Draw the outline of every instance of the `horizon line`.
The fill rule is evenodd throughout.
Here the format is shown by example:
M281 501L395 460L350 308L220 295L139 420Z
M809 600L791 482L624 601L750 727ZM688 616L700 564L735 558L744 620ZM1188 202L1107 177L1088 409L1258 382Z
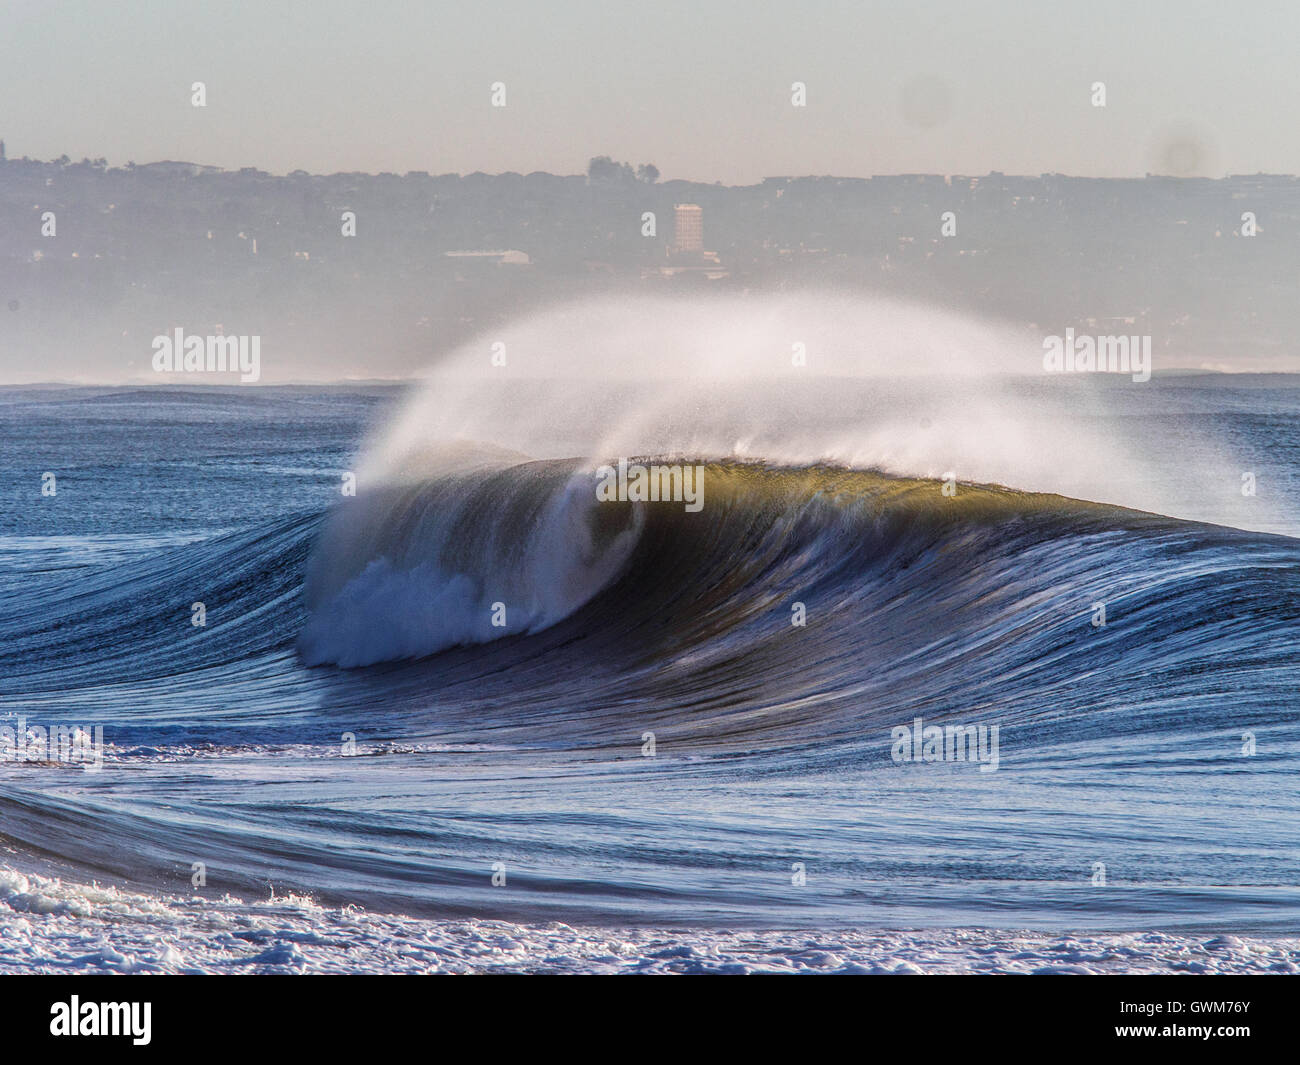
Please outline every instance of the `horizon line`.
M208 379L159 381L132 379L116 381L52 380L20 382L16 381L0 381L0 389L113 388L194 390L209 389L241 390L304 387L394 387L423 383L438 376L434 371L399 377L296 379L277 381L216 381ZM1243 377L1300 376L1300 370L1243 370L1180 366L1152 369L1152 377ZM818 376L819 380L865 380L895 377L946 377L951 375L935 374L873 374L869 375L827 374ZM1119 379L1128 376L1123 373L1089 373L1070 375L1049 375L1067 379ZM1043 374L1032 372L1007 372L971 375L1038 380ZM519 382L540 380L561 381L567 379L561 376L549 378L519 377L511 379Z
M1034 174L992 170L984 174L905 171L865 175L824 173L767 175L752 183L731 184L687 178L656 178L652 183L635 179L637 184L664 185L678 183L728 188L752 188L769 182L809 180L835 180L868 181L880 178L937 178L945 180L994 177L1024 179L1064 178L1079 181L1143 181L1147 180L1215 182L1246 178L1286 178L1300 181L1300 175L1283 172L1226 173L1220 176L1163 174L1149 171L1141 175L1103 176L1071 174L1059 171L1046 171ZM493 177L545 175L549 177L589 179L586 173L555 173L544 170L523 171L505 170L494 173L480 170L466 172L450 171L439 173L423 170L409 170L403 173L391 171L341 170L326 173L299 169L278 173L250 165L234 169L211 164L175 159L159 159L144 163L129 162L113 166L101 155L105 167L91 167L97 171L130 173L135 170L166 165L193 167L219 174L237 176L247 171L276 178L303 176L314 178L355 176L378 177L390 176L395 177L463 178L478 175ZM42 160L25 156L0 159L0 166L21 163L46 166L79 167L94 160L87 156L76 162L66 155L70 162L62 164L56 159Z

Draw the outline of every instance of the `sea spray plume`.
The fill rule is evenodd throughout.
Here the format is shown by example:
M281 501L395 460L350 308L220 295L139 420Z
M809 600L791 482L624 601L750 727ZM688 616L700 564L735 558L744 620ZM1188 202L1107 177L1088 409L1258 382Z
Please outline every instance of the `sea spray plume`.
M961 382L961 407L969 411L981 380L1000 374L1038 372L1039 358L1028 335L967 317L892 301L808 295L759 301L734 298L610 299L553 309L456 349L430 371L428 387L367 449L370 473L383 477L431 440L484 440L538 457L585 456L597 463L621 455L745 456L796 463L832 458L859 463L864 448L887 440L900 459L917 458L911 438L918 418L955 405L943 387ZM827 426L816 415L831 380L922 378L913 382L911 411L872 410L859 424ZM813 409L788 402L791 392L821 382L808 397ZM1012 456L1027 441L1006 438L988 446ZM931 461L937 473L951 466L951 453ZM490 354L499 347L506 354L506 365L494 364ZM941 425L934 434L934 454L944 450ZM806 354L803 366L795 363L795 346Z
M781 297L708 296L603 299L548 309L454 349L429 370L425 384L363 448L361 475L373 483L411 474L429 446L458 441L487 443L537 458L584 458L593 470L622 456L757 459L788 465L829 462L911 476L940 477L953 470L959 478L1109 502L1173 514L1175 502L1161 487L1187 475L1183 451L1151 448L1140 424L1126 437L1098 434L1092 421L1123 407L1126 389L1141 387L1125 378L1102 382L1044 374L1039 332L949 310L886 298L805 292ZM1198 461L1207 496L1240 479L1238 464L1203 452ZM795 345L805 354L796 365Z

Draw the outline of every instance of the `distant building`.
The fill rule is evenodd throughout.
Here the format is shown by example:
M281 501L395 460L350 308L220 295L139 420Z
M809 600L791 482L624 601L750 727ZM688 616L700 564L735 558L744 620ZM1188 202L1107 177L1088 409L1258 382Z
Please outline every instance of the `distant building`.
M712 281L726 278L730 273L721 263L718 254L704 249L703 236L703 208L695 204L674 204L674 230L673 239L667 250L668 262L663 265L650 267L642 271L642 278L700 277Z
M165 160L141 165L136 168L140 172L148 174L162 174L170 176L199 177L197 176L219 174L224 172L222 167L180 161Z
M673 254L702 254L704 249L703 234L702 207L694 204L675 204L674 209L674 236L672 250Z
M446 257L456 259L483 260L492 262L498 265L531 265L531 260L528 254L518 250L510 249L508 250L481 250L449 251L445 253Z

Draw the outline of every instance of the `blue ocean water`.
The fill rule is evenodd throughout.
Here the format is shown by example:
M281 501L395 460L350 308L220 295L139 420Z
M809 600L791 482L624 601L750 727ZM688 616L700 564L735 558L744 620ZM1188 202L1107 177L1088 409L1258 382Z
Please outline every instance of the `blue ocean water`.
M1214 500L1172 481L1161 486L1175 513L1154 515L1025 491L902 479L864 469L708 460L709 502L699 516L665 504L627 505L601 526L562 508L574 469L560 461L508 460L350 500L339 490L365 435L395 415L397 388L15 389L0 395L0 725L103 727L104 767L0 760L0 836L9 866L148 892L265 898L273 893L415 917L709 928L987 928L1288 934L1300 919L1300 708L1295 657L1300 615L1300 527L1286 515L1300 485L1298 381L1172 383L1125 391L1089 424L1100 438L1121 429L1194 463L1204 440L1228 449L1274 502L1266 518L1246 523L1235 484ZM998 762L897 759L897 732L925 725L998 727ZM514 550L555 515L575 523L571 559ZM480 606L500 601L519 618L498 639ZM593 588L572 583L605 564L611 571Z

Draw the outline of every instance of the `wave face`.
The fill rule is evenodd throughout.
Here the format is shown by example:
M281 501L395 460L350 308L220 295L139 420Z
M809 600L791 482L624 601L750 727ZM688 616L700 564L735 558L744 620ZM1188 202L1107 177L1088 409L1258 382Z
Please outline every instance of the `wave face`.
M422 442L411 428L429 396L295 389L208 394L2 393L12 483L53 466L60 474L57 497L28 492L0 517L0 725L103 727L102 771L51 760L0 761L0 860L13 884L88 883L177 897L309 898L316 907L358 906L412 917L684 927L994 927L1278 934L1299 914L1300 709L1294 653L1300 628L1300 529L1284 515L1300 484L1292 441L1300 388L1155 383L1138 398L1087 400L1060 433L1123 441L1135 423L1159 426L1169 449L1221 457L1235 472L1218 496L1205 493L1205 469L1159 483L1177 517L1115 505L1144 491L1137 483L1080 497L941 478L901 442L888 462L805 459L893 386L870 384L855 402L840 380L822 389L820 438L763 460L713 444L633 453L703 467L704 503L598 501L595 466L622 456L599 445L628 431L613 397L600 418L555 420L576 446L540 457L503 433L457 444L450 421ZM1240 470L1256 470L1270 509L1240 523ZM0 895L0 922L26 920L36 889ZM965 759L947 759L950 730L984 727ZM887 424L924 438L920 403ZM1059 477L1095 476L1089 458ZM783 396L784 411L816 397ZM354 470L357 496L339 495Z

